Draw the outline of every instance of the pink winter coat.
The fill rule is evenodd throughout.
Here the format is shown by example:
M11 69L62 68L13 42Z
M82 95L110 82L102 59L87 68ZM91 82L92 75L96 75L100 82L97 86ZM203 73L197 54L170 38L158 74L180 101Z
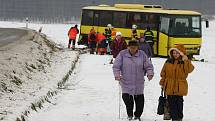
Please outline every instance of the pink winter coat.
M133 56L131 56L128 49L124 49L126 50L122 50L116 58L113 65L113 72L115 77L121 75L122 75L122 79L120 82L121 87L122 89L122 93L127 93L131 95L136 95L143 94L144 88L144 83L145 79L144 78L145 74L150 75L154 75L153 68L153 66L151 62L147 56L142 50L138 50L138 52Z

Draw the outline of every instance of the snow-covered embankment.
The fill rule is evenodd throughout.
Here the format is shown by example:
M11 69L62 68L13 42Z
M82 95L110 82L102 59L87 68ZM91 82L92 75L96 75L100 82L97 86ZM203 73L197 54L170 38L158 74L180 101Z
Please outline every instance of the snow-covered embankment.
M54 43L47 39L45 35L42 35L32 30L23 30L27 32L24 36L14 42L8 44L0 48L0 111L0 120L9 121L13 121L19 119L16 117L24 117L29 114L31 109L36 110L37 107L41 108L43 102L49 102L49 98L57 93L56 89L58 86L62 86L62 82L66 80L68 76L75 64L78 58L79 52L63 50Z

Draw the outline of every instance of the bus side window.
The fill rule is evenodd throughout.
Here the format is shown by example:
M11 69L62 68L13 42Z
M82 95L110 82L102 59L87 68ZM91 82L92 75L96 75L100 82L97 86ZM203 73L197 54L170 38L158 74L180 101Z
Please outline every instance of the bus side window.
M99 24L99 13L100 12L96 11L94 13L94 19L93 20L94 26L98 26Z
M142 28L142 17L140 13L128 13L128 15L127 20L128 18L127 23L127 28L131 28L133 24L137 25L138 28Z
M99 22L99 26L101 26L105 27L109 24L113 25L112 21L113 19L113 15L112 11L100 11Z
M125 28L126 26L126 20L127 14L123 12L113 12L113 26L116 28Z
M148 27L149 25L152 30L156 30L157 24L156 25L157 21L157 16L152 14L150 15L148 15L147 24Z
M93 25L93 11L87 10L83 10L82 15L82 23L80 24L85 25Z

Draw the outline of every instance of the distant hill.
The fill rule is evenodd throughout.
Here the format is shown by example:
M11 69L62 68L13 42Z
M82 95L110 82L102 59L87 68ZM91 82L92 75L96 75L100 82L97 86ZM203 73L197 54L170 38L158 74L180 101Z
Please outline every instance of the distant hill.
M18 20L23 20L27 17L28 17L32 20L39 21L44 21L57 22L74 20L76 18L80 18L81 11L81 7L91 5L107 4L112 5L116 3L129 3L150 4L159 4L165 7L166 8L174 8L179 9L194 10L202 13L212 15L210 14L215 14L215 7L212 5L215 5L215 0L101 0L48 0L0 0L0 19L3 20L9 20L13 19Z

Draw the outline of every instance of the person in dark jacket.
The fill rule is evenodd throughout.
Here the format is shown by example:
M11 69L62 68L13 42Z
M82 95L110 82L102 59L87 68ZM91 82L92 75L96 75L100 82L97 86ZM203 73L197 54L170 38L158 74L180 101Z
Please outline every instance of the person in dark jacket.
M79 34L78 25L75 25L73 28L72 26L68 32L69 40L68 47L69 49L72 41L72 47L73 51L75 48L76 38L77 34Z
M111 38L112 40L111 36L111 32L113 31L111 31L107 28L106 27L104 35L106 38L107 48L106 46L107 50L107 54L109 54L110 56L111 52L110 48L111 42Z
M127 43L126 43L124 38L122 36L121 32L116 32L116 36L115 41L114 39L112 43L111 41L111 47L110 45L112 56L113 54L113 58L110 63L111 65L113 63L113 59L115 59L117 55L118 55L121 50L127 49Z
M149 44L153 44L154 43L153 39L154 35L149 26L147 26L147 28L145 32L144 33L145 41L149 43Z
M152 52L154 55L153 49L154 41L153 37L154 39L154 35L149 26L147 26L147 28L145 32L144 33L144 37L146 42L149 43L150 47L151 45Z
M145 52L149 59L150 58L153 56L151 45L150 47L149 43L146 42L144 38L144 36L141 36L140 40L139 38L139 49ZM143 35L142 33L141 35Z
M133 40L137 40L138 39L137 30L137 25L132 25L132 37L131 35L132 39Z
M110 56L111 52L110 45L111 45L112 39L112 28L113 28L111 24L109 24L108 24L106 29L105 27L105 31L104 34L106 38L107 46L107 54L109 54Z
M136 41L129 41L128 45L128 49L123 50L119 53L114 62L113 67L113 71L115 78L115 80L119 81L122 91L122 98L126 106L127 113L129 121L130 120L132 120L134 115L134 119L139 121L141 120L140 118L142 114L144 106L144 84L145 80L144 77L146 73L147 75L148 80L152 79L154 74L153 67L152 63L149 60L147 56L143 51L139 50L138 49L138 42ZM135 102L136 107L134 112L133 113L134 103Z
M89 35L88 36L89 47L90 49L90 54L94 54L97 43L96 40L96 33L93 27L90 31Z

